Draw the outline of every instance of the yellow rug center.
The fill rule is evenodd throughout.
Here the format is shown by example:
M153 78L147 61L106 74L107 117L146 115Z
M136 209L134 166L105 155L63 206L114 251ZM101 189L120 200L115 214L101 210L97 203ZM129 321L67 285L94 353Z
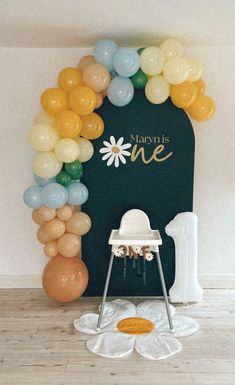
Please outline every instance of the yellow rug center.
M152 332L154 328L154 324L150 321L146 319L142 318L134 317L131 317L123 319L117 323L117 328L120 332L129 334L133 335L137 335Z
M112 147L112 151L114 154L118 154L120 151L120 149L118 147L114 146Z

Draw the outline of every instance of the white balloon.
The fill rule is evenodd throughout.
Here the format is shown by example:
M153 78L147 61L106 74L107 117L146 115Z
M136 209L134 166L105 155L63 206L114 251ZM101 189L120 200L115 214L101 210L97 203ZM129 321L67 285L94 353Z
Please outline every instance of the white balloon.
M62 162L58 160L53 152L40 152L35 156L33 164L33 170L35 174L43 178L47 179L55 177L61 170L63 165L63 163Z
M159 48L155 47L147 47L141 52L140 59L140 67L144 73L148 75L153 76L160 74L163 68L165 60L164 54L163 53Z
M85 162L89 160L90 160L93 155L94 151L94 148L90 140L83 138L79 137L75 139L78 144L80 152L79 151L78 160L81 162Z
M189 65L189 71L187 80L194 82L200 79L201 79L203 71L203 65L199 60L192 58L191 58L187 60Z
M59 140L55 147L55 154L58 160L62 162L69 163L73 162L74 161L78 158L79 154L79 147L76 141L72 139L64 138Z
M160 104L166 101L170 94L170 88L168 82L161 76L155 76L157 77L152 77L147 83L145 87L145 94L147 98L151 103L156 104Z
M169 60L170 58L183 55L183 47L181 43L178 40L174 38L169 38L160 44L160 48L163 53L164 53L166 60Z
M56 144L60 138L56 130L52 127L46 124L36 124L30 131L29 135L29 139L32 145L36 150L41 151L45 151L47 152L53 150Z
M167 61L164 67L163 74L166 80L171 84L179 84L187 80L189 71L190 68L187 60L181 57L173 57Z

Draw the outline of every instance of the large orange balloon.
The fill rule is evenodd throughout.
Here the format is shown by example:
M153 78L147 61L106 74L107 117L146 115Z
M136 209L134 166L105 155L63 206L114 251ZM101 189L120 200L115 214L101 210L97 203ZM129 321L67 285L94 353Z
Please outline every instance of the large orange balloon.
M84 262L78 257L70 258L66 258L60 255L57 255L48 262L44 269L42 279L42 283L45 291L49 297L60 303L65 303L74 301L82 295L86 288L88 283L88 273L87 268Z
M96 95L94 91L90 88L86 86L81 86L74 88L71 92L69 96L69 104L70 108L78 114L83 115L89 114L90 113L95 109L96 105Z
M49 115L53 115L53 116L64 110L68 108L68 99L66 93L62 90L58 88L51 88L44 91L44 92L41 96L41 104L43 108Z
M61 88L67 93L69 94L73 88L83 84L82 79L82 71L76 68L68 67L66 68L65 68L59 73L58 78L58 83L60 87Z
M197 87L192 83L188 81L186 81L180 84L174 85L171 86L170 94L171 98L171 99L174 105L180 108L187 108L191 106L195 101L197 97Z
M110 82L110 76L109 72L106 67L101 64L96 63L88 66L83 72L82 77L84 84L91 88L96 92L100 92L106 89L108 86Z
M103 134L104 128L104 124L103 120L98 114L94 113L90 113L90 114L82 116L82 129L80 133L80 135L87 139L95 139L99 137Z
M70 219L65 223L66 229L67 232L81 236L85 234L90 230L91 226L91 220L89 216L86 213L82 212L74 212Z
M215 112L215 104L213 100L208 96L203 94L200 94L196 100L196 101L191 107L187 109L187 111L193 119L200 121L204 121L207 120L212 117Z
M61 137L66 138L74 138L79 135L80 132L82 127L82 121L79 115L73 111L69 110L65 110L63 111L62 111L56 116L55 121L55 127Z
M52 240L56 240L57 239L63 235L65 231L65 222L57 218L55 218L45 224L44 226L44 230L45 232L48 236L50 241Z
M81 242L78 236L73 234L67 233L66 233L58 239L57 243L57 247L58 251L62 256L70 258L76 256L79 252L81 248Z

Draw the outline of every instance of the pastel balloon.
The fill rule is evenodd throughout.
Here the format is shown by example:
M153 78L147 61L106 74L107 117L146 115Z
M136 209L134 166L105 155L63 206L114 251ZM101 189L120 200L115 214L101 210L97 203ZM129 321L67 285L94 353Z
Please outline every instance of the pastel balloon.
M71 183L67 188L68 196L68 203L76 206L81 205L86 202L86 201L88 198L88 190L86 186L83 183L79 182L73 182L75 183Z
M43 204L42 201L42 187L35 185L36 186L31 186L26 189L23 195L23 199L25 204L29 207L34 209L38 208Z
M209 96L202 94L200 94L193 105L187 109L187 111L193 119L200 121L204 121L207 120L213 116L215 112L215 104L213 100Z
M50 221L46 222L46 223L44 226L44 231L47 233L50 240L55 240L59 238L64 234L65 230L65 222L57 218L55 218Z
M59 136L58 132L52 127L48 125L44 124L37 124L30 130L29 137L31 144L36 150L41 151L49 151L53 150L60 137Z
M45 267L43 272L42 281L43 287L48 296L57 302L62 303L66 303L74 301L82 295L86 288L88 283L88 272L85 264L79 257L69 258L64 257L60 255L57 255L49 261Z
M107 95L110 102L114 105L118 107L122 107L130 103L133 98L134 94L134 87L130 79L119 76L113 78L110 83L108 89L108 95Z
M95 63L95 60L93 55L87 55L83 57L82 57L79 62L78 66L79 68L82 72L90 65Z
M89 140L95 139L99 137L103 134L104 128L104 122L102 118L95 112L82 116L82 123L81 136L85 137L87 139L91 139Z
M194 84L189 81L187 81L177 85L172 85L170 93L172 102L174 105L180 108L187 108L191 106L196 100L197 96L197 88Z
M131 48L119 48L116 52L114 56L113 65L114 69L118 75L125 77L130 77L134 75L138 70L140 66L140 59L138 54L135 49Z
M65 165L65 169L66 171L70 176L73 180L77 180L81 178L83 175L83 168L82 163L78 160L73 161L75 162L67 163Z
M103 103L103 97L101 92L97 92L96 95L96 104L95 109L98 109Z
M141 52L140 57L140 66L142 71L146 74L151 76L155 76L159 74L160 74L163 69L165 58L163 53L159 48L155 47L147 47Z
M140 68L135 75L131 77L131 80L133 84L136 89L140 89L144 88L148 80L148 77Z
M78 236L74 235L75 234L66 233L58 239L57 243L57 247L59 254L65 257L70 257L68 258L74 257L78 254L81 248L81 242Z
M73 138L79 135L80 132L82 127L82 121L79 115L73 111L69 110L64 110L57 115L55 119L55 127L59 135L64 138Z
M35 174L43 178L47 179L55 177L61 170L63 165L63 163L59 160L57 158L53 152L40 152L35 156L33 164L33 170Z
M174 57L183 55L183 46L177 39L173 38L169 38L161 43L160 46L160 50L164 53L166 61Z
M203 73L203 64L198 60L191 58L187 60L189 65L189 69L188 76L187 80L194 82L200 79Z
M161 76L155 76L148 80L148 81L145 88L145 93L146 97L151 103L156 104L160 104L166 101L170 94L170 87L167 81Z
M44 252L46 256L51 257L55 257L58 253L57 249L57 245L56 241L49 241L51 242L47 242L44 247Z
M57 183L53 183L44 187L42 193L42 198L43 204L51 208L59 208L63 206L66 202L68 198L68 194L66 188L61 185Z
M82 78L85 85L86 85L91 88L96 92L100 92L104 90L108 87L110 80L110 76L109 72L105 66L101 64L95 63L87 67L83 72Z
M166 80L171 84L178 84L182 83L187 80L190 68L187 60L181 57L173 57L167 61L164 67L163 74Z
M89 87L85 86L80 86L75 88L74 88L71 92L69 96L69 104L70 108L78 114L82 115L91 113L95 108L96 104L96 95L94 91Z
M45 244L50 241L50 238L48 234L44 229L44 226L42 226L38 229L37 234L37 238L39 242Z
M34 173L34 178L38 185L42 187L46 186L47 184L56 182L56 178L55 177L47 179L45 178L43 178L35 174Z
M42 221L46 222L51 220L55 218L56 216L56 210L52 208L45 206L41 206L38 211L38 214L42 220Z
M69 220L67 220L65 225L66 227L66 231L73 234L81 236L85 234L90 230L91 226L91 220L89 216L86 213L82 212L74 212Z
M58 76L58 83L61 89L62 89L68 94L70 93L72 89L78 86L83 84L82 79L82 73L81 69L70 67L66 67L68 68L65 68L61 71L60 72Z
M197 80L197 81L193 83L197 89L197 93L199 94L203 94L205 91L206 86L204 81L201 79Z
M115 42L111 40L107 39L103 39L98 41L95 46L94 53L94 57L96 62L102 64L107 67L108 71L113 71L114 67L113 66L113 62L114 56L118 48Z
M56 212L57 217L63 221L67 221L68 220L72 217L73 211L71 207L72 206L66 205L64 205L64 206L58 209L57 210L57 214Z
M32 212L32 219L36 224L43 225L45 224L45 220L43 220L39 214L38 209L34 209Z
M89 161L92 157L94 152L94 148L92 144L88 139L79 137L76 140L79 146L79 150L80 150L78 157L78 160L83 163Z
M40 111L42 112L39 112L35 118L35 124L44 124L54 127L55 122L55 118L52 116L46 113L45 111Z
M77 143L75 140L71 139L64 138L64 139L59 140L55 147L55 155L58 160L62 162L68 163L72 162L78 158L79 152L79 148Z
M56 177L56 183L58 183L64 186L65 187L67 187L70 183L72 179L71 177L66 171L62 170L61 170L59 174Z
M58 88L48 88L41 96L41 104L43 108L49 115L53 115L53 116L64 110L68 108L68 99L66 93L62 90Z

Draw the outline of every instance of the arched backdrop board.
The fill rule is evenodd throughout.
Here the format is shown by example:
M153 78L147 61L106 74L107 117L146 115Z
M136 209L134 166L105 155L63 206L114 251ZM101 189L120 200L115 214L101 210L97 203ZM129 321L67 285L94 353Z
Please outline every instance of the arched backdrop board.
M90 296L102 296L110 255L110 248L108 241L111 229L119 228L121 216L129 209L137 208L146 212L149 217L152 229L159 229L163 240L160 250L167 288L173 284L175 268L173 240L165 234L164 229L167 223L179 212L192 211L194 167L194 154L195 142L193 129L189 119L184 111L175 107L169 99L163 104L159 105L151 104L146 98L143 91L136 91L133 100L129 105L119 108L112 105L106 98L98 113L103 117L105 124L105 130L102 136L93 142L95 151L91 160L84 164L84 176L82 180L89 190L89 198L83 206L83 210L88 213L92 220L92 230L83 237L82 254L89 271L90 279L85 295ZM136 270L132 268L132 261L128 261L126 280L123 279L123 259L115 257L108 294L115 296L143 296L162 295L161 287L155 259L146 263L147 269L146 286L142 285L144 280L136 275ZM110 136L114 136L116 140L124 136L124 143L131 143L132 147L128 150L132 151L135 145L144 149L146 159L148 160L157 146L164 145L164 150L156 156L160 159L167 158L159 163L154 160L145 165L140 155L134 162L126 156L127 163L116 168L114 164L108 167L106 161L102 161L102 154L98 151L104 146L103 141L110 141Z

